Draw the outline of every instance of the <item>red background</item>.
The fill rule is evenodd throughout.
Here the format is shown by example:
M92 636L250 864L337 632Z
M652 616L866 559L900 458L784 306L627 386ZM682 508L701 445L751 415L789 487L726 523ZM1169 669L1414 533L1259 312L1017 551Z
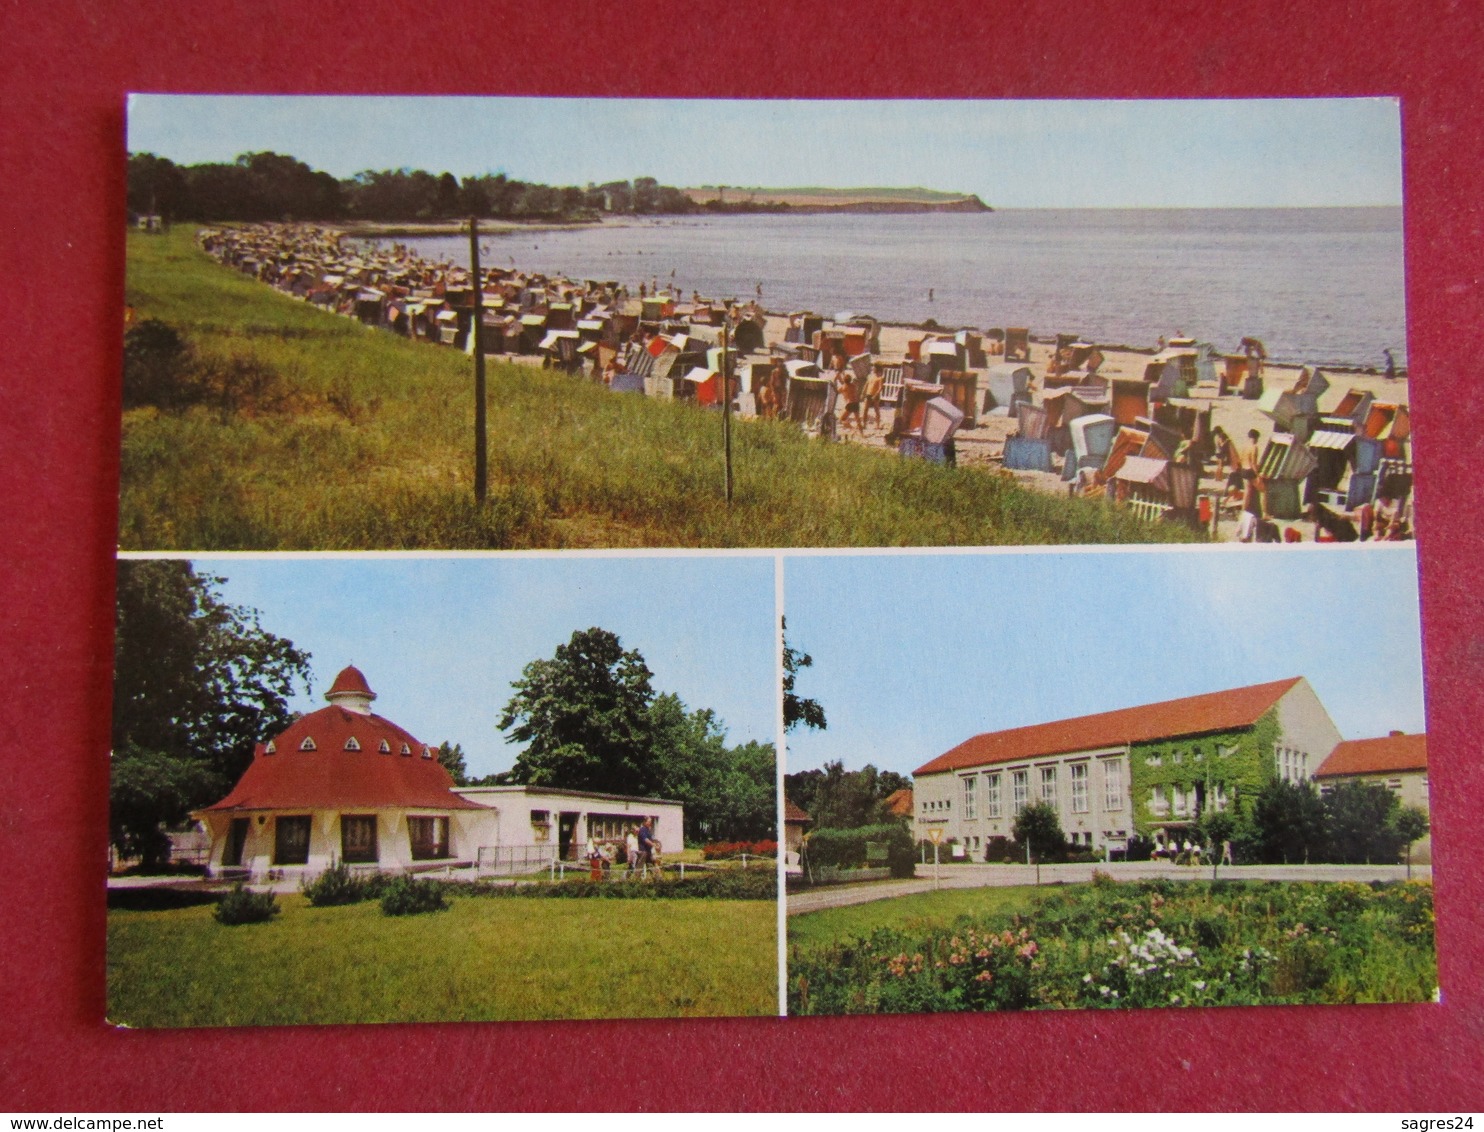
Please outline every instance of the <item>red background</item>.
M1481 297L1481 25L1477 2L1403 4L1380 0L952 3L807 8L779 3L497 5L156 0L152 4L12 0L0 7L4 368L0 423L5 531L0 769L0 1108L31 1110L395 1109L545 1107L1198 1108L1466 1108L1484 1096L1484 942L1481 938L1484 774L1472 725L1484 706L1484 540L1478 527ZM1410 356L1417 459L1443 1005L968 1017L416 1026L133 1033L104 1027L103 886L122 272L124 94L130 92L484 93L774 97L1162 97L1398 95L1403 99ZM1338 593L1317 595L1312 624L1294 626L1295 648L1332 619L1367 615ZM649 1052L626 1066L616 1056L631 1041Z

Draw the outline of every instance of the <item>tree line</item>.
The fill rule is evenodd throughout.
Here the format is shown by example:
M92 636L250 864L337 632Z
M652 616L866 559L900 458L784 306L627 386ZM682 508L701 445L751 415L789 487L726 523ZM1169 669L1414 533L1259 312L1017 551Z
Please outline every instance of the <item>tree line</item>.
M178 560L122 561L118 563L110 795L110 839L120 855L154 869L170 860L169 828L179 828L193 811L224 796L251 762L255 745L283 730L297 717L288 704L298 688L309 689L310 654L260 625L257 611L225 602L217 590L224 580ZM673 798L684 803L686 840L755 840L776 838L775 748L762 742L727 745L724 727L710 709L690 710L676 695L656 692L643 657L605 629L577 631L552 659L528 663L498 725L525 748L509 772L470 781L460 744L444 741L437 754L458 785L510 783Z
M132 215L157 214L169 221L219 222L224 221L443 221L470 217L545 221L595 219L605 214L626 215L687 214L705 211L778 210L772 206L694 202L686 193L650 177L581 186L555 186L510 178L502 173L458 178L448 172L434 173L422 170L367 170L341 180L292 157L271 152L244 153L231 162L180 165L148 152L128 156L127 203Z

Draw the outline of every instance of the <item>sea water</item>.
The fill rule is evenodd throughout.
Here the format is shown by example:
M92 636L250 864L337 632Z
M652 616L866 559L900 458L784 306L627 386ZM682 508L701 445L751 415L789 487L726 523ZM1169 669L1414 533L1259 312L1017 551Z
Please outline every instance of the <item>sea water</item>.
M1103 344L1152 348L1159 338L1185 334L1231 352L1245 335L1260 338L1277 361L1381 368L1388 347L1399 365L1405 364L1402 217L1400 208L1318 208L1314 209L1110 210L1009 210L977 214L842 214L675 217L610 222L576 229L523 232L483 239L485 263L571 277L625 282L635 295L641 281L717 298L761 299L768 311L858 312L897 324L935 321L944 327L1028 327L1036 337L1069 332ZM467 264L466 237L403 239L425 257Z

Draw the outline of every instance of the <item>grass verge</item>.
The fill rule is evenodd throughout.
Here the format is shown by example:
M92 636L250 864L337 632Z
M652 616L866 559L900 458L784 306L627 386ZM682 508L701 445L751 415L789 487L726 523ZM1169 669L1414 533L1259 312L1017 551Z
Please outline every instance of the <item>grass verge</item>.
M850 445L813 442L789 424L738 421L734 436L735 504L723 500L720 415L606 390L584 379L518 365L491 364L489 377L490 495L483 508L472 502L472 362L456 350L409 341L318 310L212 262L194 246L192 231L179 227L166 236L129 235L126 297L141 318L159 318L183 333L202 360L250 372L284 392L272 404L231 411L132 409L123 418L120 546L129 550L1017 545L1189 541L1198 537L1174 526L1152 526L1106 503L1036 493L985 469L947 469Z
M108 1014L111 1021L137 1027L324 1024L333 1023L767 1015L776 1012L775 906L765 901L592 901L454 898L449 911L427 916L385 917L376 903L314 909L299 895L279 896L283 911L273 922L225 928L214 921L209 905L162 911L110 911L108 934Z

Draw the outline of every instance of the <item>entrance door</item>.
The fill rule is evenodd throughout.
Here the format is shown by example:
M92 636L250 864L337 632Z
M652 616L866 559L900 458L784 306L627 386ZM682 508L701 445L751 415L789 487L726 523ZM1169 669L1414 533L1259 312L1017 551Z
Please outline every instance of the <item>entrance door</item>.
M232 818L223 852L222 867L237 867L241 865L245 843L249 828L249 818Z
M559 816L559 859L566 860L575 859L575 848L573 844L577 820L580 815L576 812L562 812Z

